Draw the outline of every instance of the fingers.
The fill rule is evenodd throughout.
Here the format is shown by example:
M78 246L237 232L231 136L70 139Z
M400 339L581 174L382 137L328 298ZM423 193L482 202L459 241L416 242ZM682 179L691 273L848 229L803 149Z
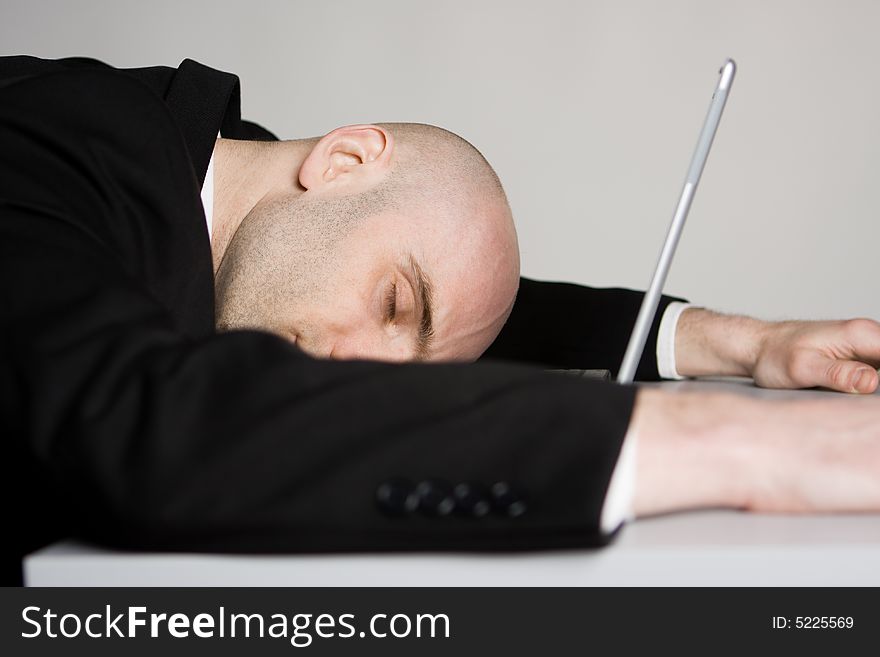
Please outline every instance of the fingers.
M840 336L846 343L852 351L848 356L875 365L880 364L880 323L871 319L859 318L845 321Z
M864 363L856 361L829 360L825 372L819 385L843 392L863 394L870 394L874 392L880 383L880 378L876 369Z
M876 390L880 381L877 370L872 367L864 367L864 363L858 363L858 368L855 374L853 388L854 392L862 394L871 394Z

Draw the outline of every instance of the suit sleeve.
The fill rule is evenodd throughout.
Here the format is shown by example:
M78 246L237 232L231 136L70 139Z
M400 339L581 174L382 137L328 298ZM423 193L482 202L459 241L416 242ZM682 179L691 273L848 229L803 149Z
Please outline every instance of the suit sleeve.
M539 365L551 368L591 369L609 369L615 376L619 368L643 298L644 292L620 288L594 288L567 283L543 282L522 278L517 298L510 317L495 341L483 355L483 359L499 359ZM660 379L657 362L657 341L660 324L668 304L682 299L665 295L661 299L636 375L636 380L653 381Z
M428 365L313 360L282 339L253 331L191 338L181 332L164 302L131 267L162 269L161 253L141 248L151 240L145 229L120 239L118 225L130 221L125 205L113 214L107 206L112 190L99 186L95 159L105 143L90 133L87 149L72 148L55 128L48 131L33 96L4 96L0 108L0 366L0 421L16 462L6 464L27 485L16 495L30 520L22 520L13 533L54 518L81 537L121 547L186 550L279 551L462 549L521 549L593 545L606 541L599 528L600 510L634 403L634 389L552 375L527 367L496 363ZM443 506L460 482L490 503L491 513L475 513L474 505ZM114 103L133 93L131 114L145 102L131 82L112 87ZM145 150L160 140L156 121L144 124L138 147ZM167 201L177 208L196 201L181 197ZM408 482L431 482L412 495ZM403 504L389 500L402 490Z

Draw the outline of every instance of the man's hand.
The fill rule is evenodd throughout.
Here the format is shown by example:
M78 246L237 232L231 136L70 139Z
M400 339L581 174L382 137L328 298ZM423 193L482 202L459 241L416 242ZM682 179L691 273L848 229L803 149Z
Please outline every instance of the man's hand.
M752 377L757 385L769 388L789 388L824 387L844 392L867 394L874 392L880 382L876 369L880 363L880 323L869 319L857 319L841 321L805 321L765 322L745 317L728 316L692 307L681 314L676 333L676 369L684 376L738 375Z
M873 393L878 385L877 367L880 362L880 323L867 319L856 319L848 321L783 322L769 326L751 373L757 385L769 388L799 388L821 386L844 392L861 393Z

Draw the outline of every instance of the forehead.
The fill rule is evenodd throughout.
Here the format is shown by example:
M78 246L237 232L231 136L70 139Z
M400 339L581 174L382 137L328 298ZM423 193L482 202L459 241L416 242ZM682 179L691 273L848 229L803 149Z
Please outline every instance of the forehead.
M432 284L434 337L432 359L475 359L491 344L512 309L519 281L519 255L514 231L475 222L475 227L464 227L457 231L427 231L423 236L423 248L416 257Z

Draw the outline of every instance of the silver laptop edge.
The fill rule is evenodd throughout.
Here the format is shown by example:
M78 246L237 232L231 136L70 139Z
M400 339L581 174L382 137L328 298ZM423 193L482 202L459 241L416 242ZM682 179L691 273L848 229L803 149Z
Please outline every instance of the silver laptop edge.
M618 383L627 384L632 382L653 322L668 272L698 184L708 157L736 71L736 65L732 59L728 59L720 70L720 78L716 88L689 167L684 185L655 269L650 285L643 299L617 378Z

